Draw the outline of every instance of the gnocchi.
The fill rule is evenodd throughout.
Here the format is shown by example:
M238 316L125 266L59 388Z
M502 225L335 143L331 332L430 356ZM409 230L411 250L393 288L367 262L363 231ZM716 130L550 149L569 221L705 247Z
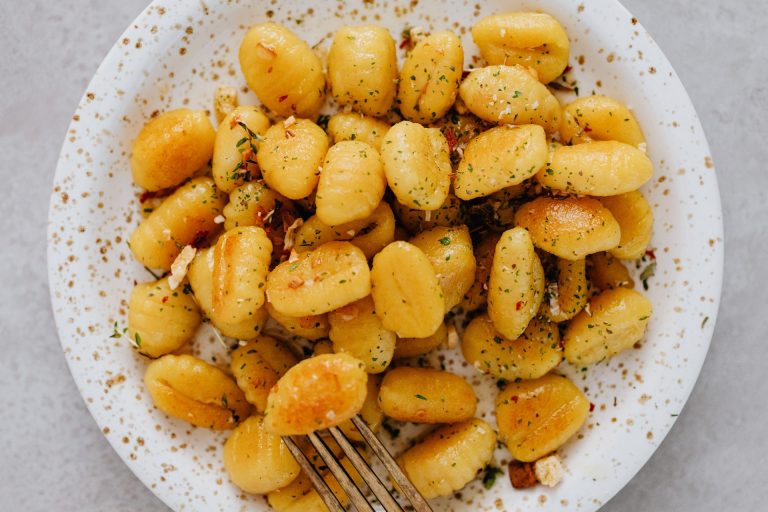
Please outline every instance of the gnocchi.
M328 321L327 315L325 314L296 317L285 315L276 310L273 305L267 301L266 308L269 316L291 334L313 341L319 340L328 336L330 327Z
M384 137L391 126L390 124L380 119L362 114L352 112L348 113L341 112L333 115L329 118L327 131L332 140L336 143L347 140L364 142L368 144L378 151L380 151Z
M588 295L588 286L586 278L585 259L574 260L558 259L555 265L557 272L557 280L548 285L542 307L542 314L554 322L561 322L569 320L581 311L587 303Z
M269 336L260 336L255 340L240 346L232 352L231 358L230 369L238 385L245 395L247 401L255 406L257 411L263 413L266 408L267 398L270 389L287 370L299 361L289 349Z
M335 353L347 353L363 362L368 373L381 373L388 367L393 357L396 338L395 333L384 328L380 319L376 314L373 301L371 295L335 310L327 315L330 327L329 334Z
M270 126L270 122L266 115L255 106L241 106L236 108L221 121L215 139L212 163L212 175L218 189L229 193L246 182L259 177L260 173L256 158L259 141Z
M632 191L620 195L601 198L600 200L604 207L609 210L620 226L621 237L618 246L610 250L612 255L621 259L637 259L643 256L650 242L653 225L653 213L650 205L641 192L637 191Z
M357 414L364 404L367 392L367 374L363 363L349 354L335 354L319 355L302 361L287 371L273 387L268 396L265 414L265 426L267 431L281 435L300 435L337 425Z
M425 354L442 345L447 344L448 338L448 328L443 322L432 335L421 338L404 338L398 337L395 345L394 358L399 359L413 357Z
M594 95L577 99L564 108L564 116L560 131L561 140L569 144L579 144L595 141L617 141L639 147L646 142L641 128L632 112L622 103L614 99L600 95Z
M130 160L132 176L136 184L150 191L155 191L179 185L206 165L211 158L214 148L215 131L205 112L200 110L178 109L160 114L144 126L132 144Z

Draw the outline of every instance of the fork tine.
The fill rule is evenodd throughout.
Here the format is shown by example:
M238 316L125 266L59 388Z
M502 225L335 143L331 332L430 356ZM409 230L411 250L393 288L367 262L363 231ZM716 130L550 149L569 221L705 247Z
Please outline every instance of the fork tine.
M353 466L361 475L368 486L387 512L404 512L399 504L389 492L386 487L373 470L369 467L367 463L352 445L342 431L337 427L333 427L328 429L330 433L337 442Z
M357 510L361 512L374 512L374 510L361 491L356 485L349 475L346 470L339 462L334 455L328 448L323 440L315 432L307 435L308 438L337 481L344 490Z
M363 419L358 416L353 416L351 420L373 452L381 461L399 487L403 494L413 506L416 512L432 512L431 507L411 482L394 459L375 434L370 429Z
M283 440L301 468L305 472L324 503L331 512L345 512L345 508L341 504L336 496L331 490L323 478L317 471L315 467L292 438L284 435Z

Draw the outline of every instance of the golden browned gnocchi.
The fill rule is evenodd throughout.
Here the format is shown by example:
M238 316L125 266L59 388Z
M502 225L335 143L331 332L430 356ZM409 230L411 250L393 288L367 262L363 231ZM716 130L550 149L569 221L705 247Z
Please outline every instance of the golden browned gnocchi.
M555 265L557 273L556 281L548 285L542 307L542 314L554 322L561 322L569 320L581 311L587 303L588 295L588 287L586 277L585 260L581 259L573 261L559 258Z
M213 308L214 283L213 279L214 265L214 248L199 250L189 267L187 275L196 300L200 308L211 321L214 326L225 336L243 340L254 339L259 335L268 316L266 308L259 308L251 315L238 322L228 322L226 318L215 314Z
M230 369L238 385L245 395L247 401L255 406L257 412L265 412L267 401L267 397L271 388L286 371L299 361L288 348L269 336L261 336L257 339L240 346L232 352L231 357Z
M276 310L268 301L265 306L270 317L274 320L290 333L297 336L313 341L327 337L330 328L326 314L296 317L285 315Z
M220 124L216 134L212 164L212 175L217 187L224 192L229 193L246 182L258 177L259 171L257 160L258 144L261 138L270 126L270 122L266 115L256 106L240 106L227 115Z
M385 328L380 318L376 314L373 300L370 295L364 298L337 309L327 315L330 327L329 336L333 343L334 353L347 353L363 362L368 373L381 373L388 367L393 357L396 339L395 333Z
M558 101L547 88L526 68L519 66L496 65L476 69L470 72L461 84L459 92L461 98L468 109L479 118L494 124L503 125L511 124L515 125L534 124L542 126L547 133L553 133L559 129L562 116L561 107Z
M621 238L618 246L610 250L611 255L621 259L636 259L643 256L650 242L653 225L653 213L650 205L640 191L632 191L620 195L601 198L601 203L609 210L620 226Z
M535 252L531 237L526 230L516 227L503 233L495 249L488 285L488 313L497 331L507 338L513 340L522 335L531 319L536 315L543 300L544 288L544 272L540 261Z
M300 474L300 467L279 435L273 434L265 429L263 416L254 415L243 422L233 431L224 446L224 465L232 482L244 491L251 493L264 494L285 486L295 479Z
M479 48L482 56L490 65L504 64L509 65L518 64L534 69L542 83L548 83L561 75L568 63L570 46L567 34L560 23L553 17L545 13L523 12L509 12L485 17L473 26L471 31L473 39Z
M557 325L544 319L534 317L529 323L522 335L516 339L508 339L496 331L492 322L486 314L472 320L465 330L462 340L462 351L466 360L481 372L490 374L495 377L512 381L519 379L533 379L541 377L559 364L563 357Z
M471 385L462 377L448 372L427 368L398 367L388 371L383 378L378 398L379 405L385 416L398 420L419 423L447 423L463 421L474 416L477 404L477 398Z
M189 355L170 355L165 355L149 364L144 377L144 382L156 407L166 414L200 427L216 430L232 429L241 420L248 417L251 408L243 393L234 381L221 370L201 360Z
M453 104L456 98L463 70L464 54L460 38L450 31L439 31L419 40L407 56L400 74L398 94L398 105L403 116L410 121L426 124L433 122L443 117Z
M436 226L442 226L447 227L458 226L464 223L463 207L461 201L454 195L449 193L445 201L437 210L427 211L412 208L395 201L393 207L400 224L409 232L413 234L417 234L423 230L432 228Z
M524 462L532 462L556 450L577 432L585 421L590 407L589 402L581 390L565 377L553 373L537 379L508 383L506 388L497 395L495 410L500 440L505 443L514 458Z
M331 116L328 122L327 132L335 143L348 140L365 142L380 152L383 139L391 125L383 120L374 117L352 112L346 113L342 111Z
M572 197L560 198L540 197L521 206L515 216L515 224L528 230L535 245L545 251L567 260L579 260L590 254L612 249L618 246L620 241L620 226L610 212L598 200L587 197Z
M319 111L325 99L325 80L322 63L319 58L306 43L284 26L273 23L262 23L251 28L242 41L239 51L239 58L241 69L248 85L256 94L264 105L278 115L284 117L294 115L298 117L313 118Z
M145 219L139 225L131 235L129 243L131 250L138 261L147 267L169 270L184 246L203 240L208 236L218 231L219 225L214 221L221 213L226 201L226 195L216 188L212 179L204 176L190 181L178 189Z
M392 210L386 202L381 202L368 217L335 226L330 226L322 222L316 215L309 218L296 230L294 248L299 252L307 251L331 241L348 241L362 250L366 257L370 259L383 248L394 240L395 220Z
M469 230L465 225L456 227L436 227L422 232L410 240L411 244L422 250L427 257L436 273L442 292L445 305L444 309L446 313L461 302L462 298L474 282L476 266Z
M289 199L299 199L310 195L314 190L319 180L320 168L328 148L328 137L322 129L310 120L299 119L291 123L287 121L274 125L266 131L258 148L257 161L264 179L268 185Z
M519 127L511 126L503 126L490 129L471 140L464 151L463 157L457 169L454 184L455 193L461 200L468 200L489 195L500 190L519 184L533 176L546 165L548 157L548 142L544 131L539 125L524 125Z
M265 415L265 425L268 431L281 435L300 435L337 425L357 414L362 408L367 392L367 375L364 364L349 354L336 354L318 355L300 362L285 373L269 393Z
M267 294L269 300L277 311L289 316L300 316L317 315L331 311L369 295L371 291L371 276L367 261L362 251L348 242L329 242L313 250L298 254L294 260L285 261L272 270L267 279Z
M349 105L357 111L373 116L381 116L387 113L392 106L396 94L397 65L395 43L388 31L381 26L365 25L363 26L345 26L338 30L334 36L328 56L328 77L334 99L341 105Z
M215 131L204 110L177 109L159 115L144 126L132 144L130 161L133 179L136 184L148 190L153 191L176 186L191 177L211 159L214 147Z
M638 147L646 142L641 128L630 110L623 103L605 96L595 95L578 99L564 107L564 118L560 130L561 140L568 144L578 144L595 141L618 141Z
M137 284L132 291L128 306L128 338L133 342L140 353L154 358L175 351L187 342L194 334L201 320L201 316L194 300L190 294L184 292L183 288L171 289L167 277L154 282Z
M370 275L373 298L377 315L381 318L383 326L403 337L425 337L434 333L443 321L445 303L438 279L434 269L424 252L412 244L399 241L390 244L374 257L372 270Z
M477 417L463 422L444 426L433 432L419 443L409 449L398 458L399 463L411 481L426 499L449 495L463 487L475 478L480 471L491 461L496 444L496 435L492 427Z
M645 153L628 144L612 141L599 141L575 146L559 146L552 153L549 164L536 175L537 179L544 187L569 193L596 196L613 196L638 189L652 177L653 165Z
M265 284L271 258L272 245L263 229L252 226L234 228L221 236L213 249L212 302L212 317L225 323L240 323L254 317L265 301Z
M404 338L398 337L395 346L394 358L399 359L413 357L425 354L442 345L447 344L448 336L448 327L443 322L432 335L421 338Z
M378 398L381 381L380 375L369 374L367 382L367 394L359 415L371 429L374 433L378 431L385 417L378 404ZM364 438L349 419L338 426L350 440L362 442Z
M583 311L568 324L563 337L566 360L575 365L590 365L611 357L633 346L643 338L652 312L652 303L645 297L635 290L620 287L604 291L589 301L589 312Z
M360 141L342 141L331 147L325 157L316 192L316 215L323 223L333 226L369 217L380 203L384 195L387 182L380 155L372 146Z
M606 251L589 255L589 263L588 274L591 284L599 291L619 287L634 288L634 282L630 275L628 270L621 261Z
M383 142L381 154L388 183L399 202L411 208L422 210L437 210L445 201L449 193L451 168L447 143L441 132L434 128L426 128L420 124L403 121L393 126L387 133Z

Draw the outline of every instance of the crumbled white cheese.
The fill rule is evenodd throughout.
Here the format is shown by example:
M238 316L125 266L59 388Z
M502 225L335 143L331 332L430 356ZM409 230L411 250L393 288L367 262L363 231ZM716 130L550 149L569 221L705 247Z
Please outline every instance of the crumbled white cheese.
M168 283L171 290L175 290L183 280L186 275L188 267L196 255L196 249L189 245L184 247L176 258L171 266L171 274L168 279Z
M217 224L223 224L225 221L226 220L224 216L222 215L217 215L214 219L214 223Z
M298 261L299 259L299 253L293 249L291 249L288 260L288 262L292 263Z
M556 316L560 314L561 310L559 304L559 291L557 282L551 282L547 287L547 291L549 299L549 305L551 313Z
M507 104L507 106L499 113L498 118L499 120L503 118L501 117L507 116L511 114L511 105Z
M588 302L584 308L585 313L590 317L592 316L592 314L590 309L590 305Z
M284 240L284 251L291 251L294 245L295 241L295 231L303 225L303 219L297 218L287 229L285 233Z
M550 487L554 487L562 480L564 471L560 458L555 454L538 460L534 464L534 472L537 479L541 484Z
M295 124L296 120L294 116L292 115L291 115L283 121L283 125L285 129L287 129L291 127Z

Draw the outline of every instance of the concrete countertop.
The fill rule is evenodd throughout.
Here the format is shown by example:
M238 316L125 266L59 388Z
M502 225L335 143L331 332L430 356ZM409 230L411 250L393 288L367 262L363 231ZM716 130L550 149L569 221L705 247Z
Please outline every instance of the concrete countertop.
M1 0L0 15L0 170L4 192L0 207L0 233L4 237L0 270L0 342L4 348L0 361L0 502L2 510L159 511L166 507L134 477L109 446L85 408L67 368L55 331L48 295L45 233L49 196L58 152L73 110L100 61L124 29L145 6L145 0L60 0L56 2ZM745 0L622 0L656 39L675 67L692 98L707 133L720 180L726 227L726 275L720 315L711 349L697 386L680 418L655 455L625 489L603 508L604 512L768 510L768 488L764 461L768 456L766 435L768 382L764 375L765 336L768 332L768 170L768 120L768 2Z

